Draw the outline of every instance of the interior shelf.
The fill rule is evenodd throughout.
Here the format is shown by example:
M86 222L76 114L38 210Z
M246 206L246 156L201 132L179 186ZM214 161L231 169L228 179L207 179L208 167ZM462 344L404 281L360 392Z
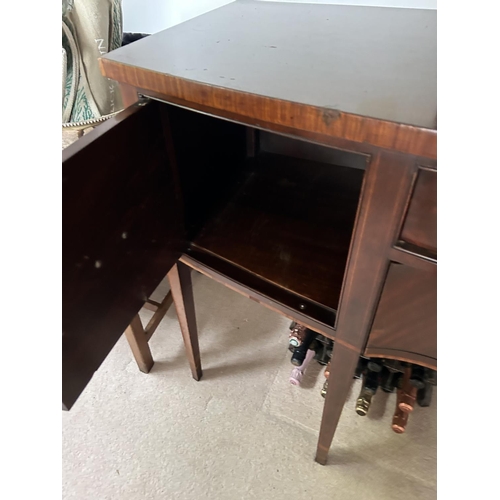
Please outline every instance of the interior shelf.
M193 250L208 252L294 293L332 309L337 309L363 178L363 170L323 163L271 153L260 153L257 157L249 159L246 177L221 210L212 217L192 240Z

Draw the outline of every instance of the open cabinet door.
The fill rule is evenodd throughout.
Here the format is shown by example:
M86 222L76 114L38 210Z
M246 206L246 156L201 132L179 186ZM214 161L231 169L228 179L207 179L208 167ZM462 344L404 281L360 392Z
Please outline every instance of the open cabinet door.
M63 408L70 409L95 372L138 311L185 249L180 197L178 189L174 155L170 148L168 124L162 118L161 104L156 102L141 102L131 107L101 125L63 151L62 171L63 175L63 281L62 386Z

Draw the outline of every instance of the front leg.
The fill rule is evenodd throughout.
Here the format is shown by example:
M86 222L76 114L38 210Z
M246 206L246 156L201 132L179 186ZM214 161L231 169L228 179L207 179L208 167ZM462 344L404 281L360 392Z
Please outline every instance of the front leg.
M330 369L328 377L328 382L318 443L316 457L316 461L322 465L326 464L329 451L342 411L345 402L349 392L355 370L357 366L360 353L352 349L337 343L335 343L330 364Z
M192 374L195 380L201 380L202 372L199 348L197 327L195 313L194 299L192 287L191 272L191 268L179 261L173 267L168 274L168 278L172 295L181 329L185 347Z

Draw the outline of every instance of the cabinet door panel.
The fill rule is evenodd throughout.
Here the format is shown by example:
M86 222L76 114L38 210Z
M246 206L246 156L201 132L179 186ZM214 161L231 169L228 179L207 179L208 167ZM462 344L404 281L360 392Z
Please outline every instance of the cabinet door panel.
M170 158L165 139L169 131L163 124L161 105L155 102L146 103L142 102L131 107L101 125L63 151L62 173L63 223L63 297L62 376L63 407L70 408L137 312L182 253L186 246L182 229L180 207L173 162Z

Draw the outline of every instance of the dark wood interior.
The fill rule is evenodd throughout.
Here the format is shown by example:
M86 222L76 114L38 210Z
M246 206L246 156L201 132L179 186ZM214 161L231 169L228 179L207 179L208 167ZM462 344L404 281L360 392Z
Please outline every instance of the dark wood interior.
M207 250L264 278L287 289L333 309L337 309L364 171L347 167L341 167L270 153L261 153L249 162L249 170L246 180L222 210L207 224L192 242L196 247Z
M186 231L193 251L217 268L230 264L297 295L293 302L296 308L305 307L300 298L317 303L333 311L337 310L366 163L367 156L339 150L265 132L165 104L173 134L173 144L180 173L181 188L184 198ZM319 320L327 316L312 313Z
M168 121L171 132L183 199L185 224L188 241L193 238L215 213L227 202L242 176L246 157L247 127L178 107L161 103L162 110Z

